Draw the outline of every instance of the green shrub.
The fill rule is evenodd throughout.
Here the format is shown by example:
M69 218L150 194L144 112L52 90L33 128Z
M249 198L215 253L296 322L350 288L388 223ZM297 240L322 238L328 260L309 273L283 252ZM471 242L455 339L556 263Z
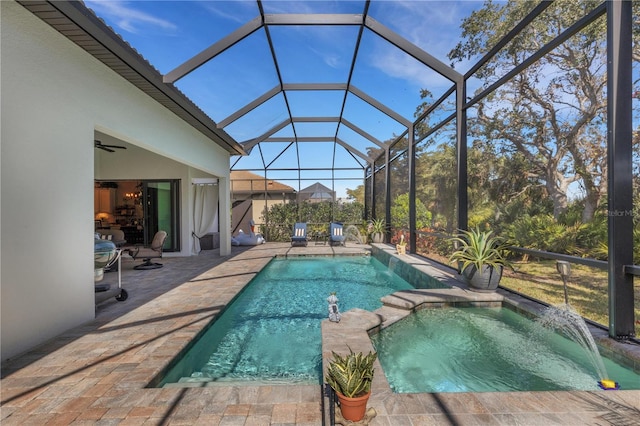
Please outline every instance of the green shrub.
M506 236L513 242L515 246L532 249L574 255L583 255L577 244L577 239L580 231L583 225L579 223L571 226L568 226L557 222L552 215L545 214L534 216L525 215L519 218L512 224L507 226L505 230Z
M409 197L408 193L399 195L395 198L391 207L391 227L398 229L402 228L405 229L409 227ZM420 229L429 226L431 223L432 216L420 199L416 199L416 229Z

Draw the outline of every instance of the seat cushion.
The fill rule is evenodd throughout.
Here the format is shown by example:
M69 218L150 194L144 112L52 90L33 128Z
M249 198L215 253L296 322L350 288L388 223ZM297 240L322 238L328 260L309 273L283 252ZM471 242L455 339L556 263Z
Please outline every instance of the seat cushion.
M162 258L162 251L153 250L152 248L142 247L137 247L130 251L131 256L137 259L139 258L143 259L152 258Z

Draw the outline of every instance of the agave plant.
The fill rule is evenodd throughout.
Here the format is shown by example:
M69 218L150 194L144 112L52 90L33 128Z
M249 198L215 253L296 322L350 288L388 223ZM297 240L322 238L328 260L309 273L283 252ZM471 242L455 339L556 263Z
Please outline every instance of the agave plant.
M508 265L509 263L505 256L507 249L507 245L503 239L493 235L493 231L481 231L477 228L467 231L462 229L460 235L451 239L457 246L457 250L452 253L449 261L458 262L461 271L473 264L480 272L485 265L495 268Z
M332 351L333 359L328 366L326 378L328 384L337 392L347 397L351 398L365 395L370 392L374 371L373 364L377 357L377 353L371 352L365 356L362 352L354 353L350 348L350 354L343 356Z

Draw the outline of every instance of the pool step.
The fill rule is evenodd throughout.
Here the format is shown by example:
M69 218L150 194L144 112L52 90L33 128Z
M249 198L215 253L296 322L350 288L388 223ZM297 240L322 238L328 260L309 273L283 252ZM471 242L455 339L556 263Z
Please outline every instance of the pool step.
M400 309L413 310L427 307L420 305L428 304L433 305L430 307L437 307L463 305L476 306L485 306L493 304L500 306L505 297L497 293L487 293L475 292L458 288L451 288L449 289L415 289L398 291L381 299L383 305L393 307Z
M383 329L396 322L406 317L411 314L411 311L406 309L389 306L385 305L373 312L383 319L380 325L380 329Z

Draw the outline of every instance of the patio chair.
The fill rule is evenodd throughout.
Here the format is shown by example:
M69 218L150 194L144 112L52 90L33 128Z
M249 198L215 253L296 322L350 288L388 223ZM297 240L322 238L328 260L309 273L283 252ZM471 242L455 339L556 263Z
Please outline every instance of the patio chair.
M293 234L291 237L291 245L297 244L301 244L307 246L308 242L307 235L307 223L295 223L293 230Z
M155 259L162 258L163 246L167 236L165 231L159 230L161 231L156 232L152 241L150 247L138 246L128 249L129 254L134 260L143 259L143 263L134 267L134 269L139 270L155 269L163 267L163 265L159 263L155 263L151 262L151 259Z
M331 222L329 232L329 241L330 245L337 244L345 246L345 236L343 230L343 224L338 222Z

